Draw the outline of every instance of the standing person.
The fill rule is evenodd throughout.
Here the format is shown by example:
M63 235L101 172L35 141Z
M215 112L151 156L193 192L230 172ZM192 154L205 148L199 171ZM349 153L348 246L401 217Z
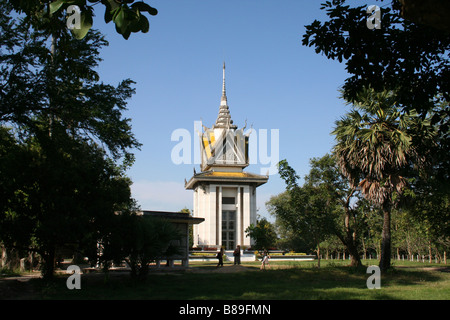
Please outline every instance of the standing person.
M241 257L240 250L240 245L238 245L234 251L233 253L234 259L234 265L240 265L240 255Z
M224 250L222 246L219 252L218 252L216 257L217 257L219 261L218 262L217 266L215 267L218 268L220 266L224 267L223 266L223 258Z
M260 270L265 270L265 268L266 262L269 267L270 267L269 261L270 257L267 250L265 248L264 250Z

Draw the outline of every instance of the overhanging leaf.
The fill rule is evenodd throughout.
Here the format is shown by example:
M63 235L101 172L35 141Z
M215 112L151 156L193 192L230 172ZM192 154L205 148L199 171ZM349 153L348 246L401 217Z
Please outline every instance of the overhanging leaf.
M52 14L58 11L65 2L64 0L57 0L55 1L54 1L49 4L50 10L50 14Z
M131 8L136 9L143 12L147 12L151 15L157 15L158 11L154 8L147 4L143 2L136 2L131 5Z
M139 23L141 27L141 29L140 29L143 33L147 33L149 31L149 27L150 27L148 19L144 16L141 16L139 22Z
M83 39L89 31L93 25L93 23L92 12L88 11L83 11L82 13L81 11L80 24L80 28L71 30L72 33L75 38L79 40Z
M116 30L120 33L122 34L127 31L126 30L129 23L128 19L126 19L126 13L125 11L126 9L122 7L118 8L120 9L117 9L113 16L113 22L114 22L116 26Z

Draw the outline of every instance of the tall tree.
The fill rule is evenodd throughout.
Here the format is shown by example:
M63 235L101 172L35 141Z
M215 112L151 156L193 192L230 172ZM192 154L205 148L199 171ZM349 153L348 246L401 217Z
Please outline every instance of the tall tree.
M322 188L330 203L335 203L343 212L343 220L335 229L335 234L342 242L351 256L351 266L361 266L361 261L358 250L359 240L359 230L361 221L358 221L356 207L359 203L352 203L357 200L356 196L358 193L356 186L350 185L348 181L340 172L337 166L335 158L331 155L327 154L321 158L314 158L310 160L311 165L311 169L309 173L305 178L305 183Z
M286 212L293 211L292 205L294 204L290 200L290 195L288 191L285 191L277 195L272 196L269 201L266 202L266 206L270 214L276 217L275 225L277 234L279 238L277 242L277 246L282 249L287 249L299 252L309 252L314 250L316 244L312 243L311 239L298 232L289 221L277 216L277 213L281 211Z
M365 197L382 208L383 214L382 244L380 266L381 270L385 271L390 267L391 249L391 210L394 203L394 193L401 194L407 183L404 173L408 167L414 165L419 166L423 165L412 142L412 133L421 119L414 113L404 114L400 112L393 93L389 91L378 93L374 89L366 88L357 97L358 101L352 104L352 110L340 120L336 122L336 127L333 133L336 137L336 143L334 150L338 165L341 171L349 180L352 186L358 186Z
M271 202L273 212L281 219L285 220L289 215L281 213L288 212L296 219L291 218L292 224L305 220L304 224L309 227L313 224L317 224L316 229L312 231L313 237L317 237L316 246L330 235L336 235L351 255L351 266L361 266L361 260L358 250L359 240L359 232L361 221L357 218L356 209L357 203L353 203L356 199L357 191L339 171L333 156L327 154L321 158L310 159L311 167L309 174L305 176L305 184L300 188L296 182L297 176L294 170L289 166L285 160L280 162L279 167L280 174L287 184L288 201L292 203L288 208L283 203ZM305 206L310 206L310 212L303 211ZM303 230L302 224L298 224L297 230ZM321 232L320 238L316 233ZM310 215L303 218L302 215Z
M286 160L283 160L278 163L279 169L279 174L286 184L286 190L289 195L289 204L273 208L277 218L281 219L295 231L300 233L305 237L310 238L315 246L318 258L318 265L320 268L320 243L326 239L331 234L335 233L336 223L336 214L332 211L336 210L336 204L334 200L327 196L325 188L321 185L304 184L303 186L299 186L297 181L298 177L294 169L290 167Z
M107 43L99 33L92 30L81 40L73 39L62 20L52 25L52 34L40 29L30 17L14 18L10 15L11 7L5 2L0 2L0 84L1 162L0 237L11 246L22 247L39 252L45 261L44 277L51 277L56 249L62 245L70 244L78 248L96 240L114 212L129 209L133 204L130 198L130 180L123 174L133 161L132 150L140 146L131 131L130 120L123 117L127 101L134 92L131 80L125 80L116 87L99 82L99 77L95 70L100 60L98 50Z
M59 21L59 25L53 25L54 33L50 35L35 28L29 18L14 19L9 16L10 8L2 3L1 20L5 22L0 27L2 32L0 58L1 67L0 78L1 89L0 94L0 120L20 126L27 127L27 133L34 129L33 121L46 120L56 125L61 124L72 134L97 142L101 141L114 156L124 155L127 149L140 146L130 131L130 119L122 118L122 113L126 108L126 100L133 95L132 81L128 79L122 82L116 87L102 83L95 69L101 60L99 53L100 49L109 44L98 31L92 31L81 41L73 39L65 27L63 21Z
M132 206L130 187L131 182L115 164L106 156L104 151L95 146L66 135L63 131L53 130L51 141L45 127L40 138L33 138L17 144L13 135L2 128L3 135L0 148L0 171L2 178L0 182L0 237L9 248L38 253L43 259L43 275L47 280L53 276L54 263L58 251L65 249L82 253L94 245L109 223L116 211L130 210Z
M258 219L256 225L251 224L245 231L247 235L251 237L255 242L254 248L258 250L267 249L276 245L277 236L274 227L265 217Z
M126 151L140 146L131 132L130 119L124 118L122 113L126 110L126 101L134 94L133 81L126 79L116 87L100 82L98 73L94 70L100 62L99 50L109 44L99 32L93 30L82 40L73 39L61 20L53 26L54 32L50 35L37 29L27 16L22 19L9 17L10 7L6 4L1 4L0 21L4 21L0 27L1 34L6 34L0 40L0 86L0 122L13 124L27 134L32 134L36 127L35 122L49 122L49 134L54 126L63 126L70 135L86 139L93 143L102 143L114 158L133 156Z
M414 218L417 222L427 226L431 237L434 239L450 239L450 211L449 207L450 195L450 161L446 141L450 131L447 132L447 137L439 133L436 126L430 125L430 122L425 119L422 126L418 129L413 137L413 143L417 148L419 154L424 158L428 160L422 174L411 172L411 182L407 192L408 196L402 203L405 208ZM449 107L439 103L430 114L430 119L443 110ZM449 122L448 116L445 121Z

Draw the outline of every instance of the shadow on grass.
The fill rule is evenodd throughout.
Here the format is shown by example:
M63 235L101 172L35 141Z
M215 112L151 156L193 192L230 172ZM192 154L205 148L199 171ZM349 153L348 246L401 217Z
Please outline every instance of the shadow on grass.
M225 265L221 272L216 272L214 266L206 266L202 268L204 272L169 273L165 274L151 274L146 281L133 282L127 274L115 275L111 274L107 279L103 274L90 274L82 275L81 282L81 290L68 290L66 286L66 277L56 278L54 282L45 284L41 279L30 280L30 284L34 286L35 299L132 299L197 300L208 299L219 300L237 300L241 299L250 300L313 300L396 299L409 299L424 298L422 292L426 292L432 300L434 292L443 288L434 288L436 283L444 283L444 290L450 290L450 274L436 271L428 271L415 268L395 268L382 276L381 289L368 290L366 284L367 279L370 275L365 273L367 267L359 268L354 268L342 266L328 266L320 268L302 267L285 267L278 269L259 271L259 265L254 264L245 266L240 272L226 272L234 267ZM418 292L418 296L411 295L410 292Z

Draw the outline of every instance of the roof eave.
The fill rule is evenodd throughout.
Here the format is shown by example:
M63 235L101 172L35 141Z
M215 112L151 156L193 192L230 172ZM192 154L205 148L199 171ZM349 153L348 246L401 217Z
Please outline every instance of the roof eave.
M263 185L263 184L267 183L269 177L265 177L261 176L261 178L241 177L198 177L194 176L185 184L185 189L195 189L197 183L204 182L225 182L248 183L256 183L257 186Z

